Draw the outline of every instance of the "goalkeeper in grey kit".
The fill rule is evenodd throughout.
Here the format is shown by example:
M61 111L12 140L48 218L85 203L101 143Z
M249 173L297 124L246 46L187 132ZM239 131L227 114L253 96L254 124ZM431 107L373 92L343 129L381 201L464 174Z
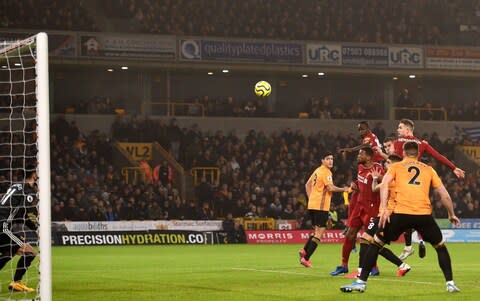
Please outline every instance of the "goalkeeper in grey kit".
M0 270L16 255L20 255L13 281L9 285L10 291L25 292L32 292L35 290L27 286L21 282L21 280L37 254L36 250L28 243L24 241L25 225L32 230L37 230L37 224L29 218L29 214L37 215L37 206L38 202L36 182L37 178L35 167L27 167L24 174L24 183L17 183L10 186L8 190L4 193L0 201L0 223L1 227L0 238ZM13 225L19 223L22 230L20 234L12 232Z

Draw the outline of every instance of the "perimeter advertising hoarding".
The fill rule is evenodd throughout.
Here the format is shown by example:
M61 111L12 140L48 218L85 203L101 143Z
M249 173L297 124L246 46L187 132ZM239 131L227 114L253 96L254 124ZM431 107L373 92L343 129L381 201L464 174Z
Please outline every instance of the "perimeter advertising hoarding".
M342 45L342 66L356 66L387 67L389 58L388 55L388 47L364 46Z
M312 65L335 66L342 66L342 52L341 45L339 44L318 43L312 44L308 43L306 47L306 60L307 64Z
M393 47L388 47L389 57L389 68L424 68L424 61L423 48L417 47L395 47L391 46Z
M172 36L153 36L110 34L90 34L80 36L81 50L81 56L91 57L130 58L135 58L159 60L175 60L176 56L176 39Z
M426 68L433 69L440 69L463 70L480 70L480 49L455 48L426 47Z
M304 46L300 43L286 43L259 41L216 40L192 39L181 39L179 43L180 60L187 61L220 61L252 63L298 64L303 64L303 50Z
M70 34L66 33L48 33L48 40L49 56L54 57L72 57L76 56L76 36L74 33ZM12 33L0 32L0 41L12 41L12 42L25 39L36 34L34 33Z
M71 246L115 245L164 245L187 244L214 244L225 243L226 237L226 232L213 231L209 232L195 231L167 230L153 230L151 231L111 231L89 232L55 232L52 236L53 240L56 245Z
M247 243L252 244L304 244L312 233L312 230L272 230L270 231L246 231L247 239ZM480 242L480 230L476 229L442 229L443 238L448 242ZM326 230L322 236L321 243L343 243L344 239L343 230ZM413 241L418 242L418 237L415 231L412 237ZM404 238L402 234L396 242L404 243Z

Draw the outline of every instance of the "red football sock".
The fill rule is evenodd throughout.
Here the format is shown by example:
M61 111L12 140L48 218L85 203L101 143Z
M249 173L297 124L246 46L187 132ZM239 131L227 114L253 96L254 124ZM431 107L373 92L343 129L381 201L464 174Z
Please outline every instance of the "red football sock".
M355 244L355 239L351 240L347 238L346 237L342 247L342 266L348 266L349 258L351 252Z

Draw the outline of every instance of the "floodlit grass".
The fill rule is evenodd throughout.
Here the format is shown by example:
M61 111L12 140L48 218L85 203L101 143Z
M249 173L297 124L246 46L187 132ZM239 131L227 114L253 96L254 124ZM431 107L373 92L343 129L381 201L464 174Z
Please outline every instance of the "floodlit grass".
M396 267L380 258L379 264L382 276L371 278L366 293L343 294L338 287L351 281L342 277L332 277L328 274L340 261L341 245L320 245L312 259L314 268L307 269L299 265L297 251L300 245L224 245L202 246L126 246L92 247L53 247L53 300L136 300L140 301L147 300L280 300L391 300L400 296L402 300L480 300L480 244L448 244L453 263L454 279L462 291L459 295L446 293L443 276L438 266L436 252L427 245L427 257L420 260L416 254L407 259L413 270L403 278L395 277ZM4 270L1 275L3 292L9 277ZM358 260L357 254L351 254L351 268L355 267ZM398 255L403 245L396 244L392 248Z
M224 245L202 246L129 246L83 247L53 247L53 297L55 301L86 300L90 301L157 300L257 300L261 301L274 300L391 300L399 296L402 300L479 300L480 290L480 244L452 244L448 245L453 263L455 281L462 291L458 294L445 293L444 279L437 262L436 252L427 245L427 258L421 259L415 254L407 259L413 270L403 278L395 277L396 267L381 258L379 262L381 276L370 279L365 293L344 294L339 291L339 286L350 283L349 279L328 276L340 260L340 245L320 245L312 259L314 268L307 269L299 265L297 251L300 245ZM35 294L9 293L7 287L16 265L15 259L0 272L0 300L31 300ZM34 267L24 278L29 286L36 286ZM358 261L358 255L353 253L349 262L352 269ZM395 243L392 248L397 255L403 246Z

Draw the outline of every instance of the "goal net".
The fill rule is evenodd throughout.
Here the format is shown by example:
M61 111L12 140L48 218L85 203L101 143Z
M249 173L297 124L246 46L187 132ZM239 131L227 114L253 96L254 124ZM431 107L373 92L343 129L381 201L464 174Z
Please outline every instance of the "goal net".
M51 300L51 279L50 186L49 123L48 68L48 57L47 34L42 33L20 41L0 41L0 210L0 300ZM27 183L33 170L39 178L34 184Z

